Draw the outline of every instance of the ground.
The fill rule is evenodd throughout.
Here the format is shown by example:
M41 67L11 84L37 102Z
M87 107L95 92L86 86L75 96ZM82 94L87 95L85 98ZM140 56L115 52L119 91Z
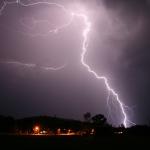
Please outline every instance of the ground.
M132 136L128 137L122 136L108 137L88 137L68 136L52 136L54 137L48 136L26 136L6 135L0 135L0 149L4 149L8 148L15 149L38 149L38 148L42 149L46 149L46 148L54 150L55 149L71 149L69 150L76 149L92 149L90 150L97 149L127 149L131 148L136 149L134 148L141 149L149 149L150 147L150 137L136 137Z

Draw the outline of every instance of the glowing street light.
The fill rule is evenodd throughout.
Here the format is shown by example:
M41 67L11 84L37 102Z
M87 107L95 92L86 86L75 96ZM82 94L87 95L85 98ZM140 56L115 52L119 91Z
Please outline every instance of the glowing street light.
M34 134L39 134L40 132L40 127L38 126L36 126L33 128Z

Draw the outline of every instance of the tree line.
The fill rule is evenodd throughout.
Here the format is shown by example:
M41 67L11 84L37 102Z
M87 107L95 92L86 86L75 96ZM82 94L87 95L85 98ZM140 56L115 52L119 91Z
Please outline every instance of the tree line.
M91 131L92 130L96 131L94 133L95 136L116 135L150 135L150 127L145 125L137 125L127 128L126 128L122 125L118 127L114 127L107 122L107 118L103 115L102 114L98 114L94 116L91 116L90 112L88 112L83 115L84 119L84 121L80 121L71 119L67 119L55 117L45 116L38 116L20 119L14 119L13 117L9 116L0 116L0 133L32 133L33 131L34 126L38 125L39 126L44 130L49 130L55 132L56 132L58 128L65 129L70 129L76 132L85 131L83 132L87 135L90 135Z

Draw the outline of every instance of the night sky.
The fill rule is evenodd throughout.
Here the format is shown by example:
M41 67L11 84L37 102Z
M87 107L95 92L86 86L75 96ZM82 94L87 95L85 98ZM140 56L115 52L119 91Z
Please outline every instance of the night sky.
M80 58L83 38L82 33L85 26L82 19L76 17L73 21L71 25L56 34L51 33L47 34L48 31L69 21L70 17L61 9L55 6L42 4L28 7L19 6L19 4L12 4L5 7L0 16L0 114L13 116L17 118L39 115L46 115L77 119L83 119L84 112L89 112L93 115L100 113L108 117L108 109L106 103L108 93L106 89L103 81L99 81L93 77L81 63ZM149 97L150 83L150 41L150 20L150 0L46 0L49 2L56 2L63 5L68 9L74 9L72 10L83 9L87 12L89 19L92 24L92 29L89 35L89 45L85 60L88 65L100 75L104 75L108 78L109 82L118 94L121 100L131 108L126 109L129 119L138 124L150 124L150 113L149 109L150 105ZM121 124L120 111L111 112L113 117L107 119L114 124ZM26 4L43 0L21 0ZM44 69L47 67L62 68L57 70ZM2 0L0 2L0 9L5 4ZM20 64L35 64L30 66Z

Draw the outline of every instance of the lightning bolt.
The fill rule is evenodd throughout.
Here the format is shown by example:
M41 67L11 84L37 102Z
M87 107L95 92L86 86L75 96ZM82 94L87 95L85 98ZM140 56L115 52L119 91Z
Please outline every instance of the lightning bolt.
M10 64L22 67L29 68L36 68L37 67L43 70L48 71L57 71L62 69L67 65L65 64L61 66L55 67L43 66L39 66L35 64L29 63L25 63L17 61L1 61L0 63L3 64Z
M86 62L85 59L86 54L88 50L88 44L89 34L92 29L92 24L89 19L87 15L83 13L73 12L69 10L66 9L63 5L56 3L52 3L43 1L30 3L29 4L25 4L19 0L17 0L12 2L4 1L4 3L2 7L1 6L0 12L2 15L2 11L3 13L5 7L9 4L20 4L20 5L25 7L42 4L50 5L54 5L57 7L58 7L63 10L66 14L70 14L71 18L68 23L65 24L61 26L56 28L57 29L51 30L47 33L57 33L61 30L68 27L72 22L75 16L76 17L82 18L85 25L85 27L82 33L83 39L82 45L81 60L80 58L81 63L87 70L90 73L97 79L99 80L103 80L107 90L108 90L107 104L108 104L110 97L111 94L115 99L116 102L118 103L123 117L122 122L125 127L127 127L129 123L134 125L136 124L129 120L125 109L129 107L127 106L123 103L119 97L118 93L113 89L111 85L110 85L108 80L107 77L98 75ZM48 67L44 69L55 69L50 67L50 68ZM38 35L41 36L41 35L42 34ZM59 70L61 68L60 66ZM28 65L31 66L33 65Z
M57 71L62 69L65 68L66 64L63 65L58 67L49 67L43 66L39 68L46 70L47 71L53 70L51 71Z
M109 93L108 94L107 102L108 102L110 98L110 94L112 94L115 98L115 99L119 105L122 113L124 117L123 118L123 123L126 128L128 125L128 123L135 124L129 120L126 113L125 108L126 107L127 107L119 98L119 96L116 91L112 88L108 81L108 80L105 76L101 76L96 73L85 61L85 56L87 52L88 48L88 36L91 30L91 24L92 24L89 20L88 16L87 16L84 14L73 13L71 14L82 18L83 18L83 20L85 24L85 29L84 29L82 34L83 36L82 50L81 57L81 62L84 67L88 70L88 72L95 76L95 78L99 80L103 80L107 89Z

